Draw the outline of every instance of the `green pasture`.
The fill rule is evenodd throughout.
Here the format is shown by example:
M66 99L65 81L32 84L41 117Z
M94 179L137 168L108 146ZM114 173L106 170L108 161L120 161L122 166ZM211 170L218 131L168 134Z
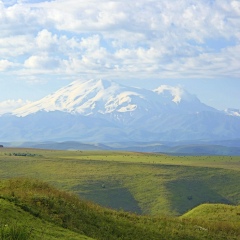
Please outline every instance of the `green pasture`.
M119 210L124 210L140 214L180 216L195 207L203 203L221 203L233 205L240 205L240 157L222 156L172 156L159 154L103 151L61 151L30 149L22 149L4 148L0 150L0 179L6 179L17 177L28 177L43 180L63 190L73 192L81 197L92 201L104 206Z
M185 240L238 240L240 233L240 222L238 216L239 208L233 205L230 209L227 205L220 205L211 207L209 204L200 206L179 218L173 217L138 215L122 211L117 211L106 208L100 206L84 200L73 194L58 190L47 183L29 178L14 178L0 181L0 240L19 240L66 239L73 240L77 239L82 240L93 239L104 240L108 239L115 240L176 240L184 239ZM234 220L227 221L226 217L217 217L218 212L227 214L230 220L234 215ZM210 221L206 216L215 219ZM204 215L198 209L202 208Z

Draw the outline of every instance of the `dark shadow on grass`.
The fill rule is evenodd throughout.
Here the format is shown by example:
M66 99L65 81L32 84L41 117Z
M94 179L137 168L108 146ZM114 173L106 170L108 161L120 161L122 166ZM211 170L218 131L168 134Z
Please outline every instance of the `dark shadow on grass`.
M129 212L140 214L142 213L137 201L134 198L127 188L123 187L120 183L116 181L112 182L104 181L92 181L94 182L89 182L83 185L77 185L72 188L72 190L77 191L80 197L84 199L89 200L98 204L106 207L118 210L123 210Z
M181 180L172 181L166 184L167 189L168 189L171 194L169 197L169 200L173 210L179 214L180 215L201 204L206 203L217 203L232 204L232 202L227 199L219 194L201 181L183 179L179 179Z

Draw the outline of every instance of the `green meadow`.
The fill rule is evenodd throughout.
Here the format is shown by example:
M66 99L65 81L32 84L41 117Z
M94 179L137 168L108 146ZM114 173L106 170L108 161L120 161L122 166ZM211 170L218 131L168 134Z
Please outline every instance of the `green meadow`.
M172 156L159 154L103 151L62 151L30 149L1 148L0 153L0 173L1 185L0 194L1 206L5 206L7 214L0 213L4 218L0 220L0 224L10 220L11 216L10 212L26 216L21 219L26 219L25 223L18 221L18 225L27 224L30 234L31 229L39 229L32 232L41 240L41 234L45 234L45 239L83 239L87 236L96 239L238 239L240 226L240 213L239 209L240 201L240 157L222 156ZM59 204L55 204L55 195L49 196L52 192L62 196L62 204L66 206L68 201L83 202L87 205L84 208L90 215L88 220L74 215L74 209L65 209L71 213L68 222L64 213L59 214ZM92 225L92 218L98 218L104 226L94 227L105 229L107 236L101 236L96 229L88 232L88 228L95 229ZM52 217L53 213L43 208L45 200L49 203L49 199L53 199L52 207L58 206L54 213L58 216ZM42 192L30 185L30 182L39 181L49 190ZM77 224L80 220L85 229L78 229ZM59 238L55 236L59 231L63 235ZM136 231L145 238L132 234ZM36 201L34 197L40 194L40 200ZM57 228L65 227L64 231ZM74 234L81 234L74 238ZM67 221L67 226L62 219ZM34 217L34 221L28 220ZM26 196L21 192L26 192Z

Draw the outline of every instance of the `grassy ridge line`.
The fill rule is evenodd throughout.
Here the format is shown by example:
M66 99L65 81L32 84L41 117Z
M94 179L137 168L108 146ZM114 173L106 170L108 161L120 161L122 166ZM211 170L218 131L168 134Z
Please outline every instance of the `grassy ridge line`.
M194 218L203 219L209 221L222 221L229 222L238 223L240 229L240 205L238 206L234 206L223 204L203 204L195 208L186 213L181 216L183 218Z
M53 223L56 225L48 225L47 232L51 232L52 228L63 227L88 236L101 240L111 239L139 240L147 239L152 240L177 240L181 239L188 240L207 239L205 240L227 239L236 239L240 232L239 228L225 228L221 225L209 226L208 230L202 230L199 226L199 222L188 221L188 219L180 220L176 218L165 218L145 216L139 216L134 214L130 214L122 211L119 212L104 208L86 201L80 200L77 196L57 190L46 183L37 180L29 179L13 179L0 182L1 203L3 203L12 214L1 215L4 222L4 216L9 219L27 215L28 213L29 223L33 219L38 219L39 223ZM48 237L54 239L53 235ZM76 239L68 237L67 239Z

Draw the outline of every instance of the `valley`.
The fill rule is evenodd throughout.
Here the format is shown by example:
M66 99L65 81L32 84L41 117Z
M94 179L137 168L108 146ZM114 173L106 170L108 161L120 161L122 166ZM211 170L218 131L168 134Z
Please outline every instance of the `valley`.
M220 156L175 156L156 154L129 152L107 151L65 151L30 149L19 149L5 148L0 151L1 163L0 178L5 179L15 177L26 177L35 178L46 181L60 189L73 192L81 197L95 202L107 207L135 212L143 214L157 215L157 214L177 216L182 214L202 203L216 203L239 204L240 200L240 157Z
M22 226L27 225L30 232L32 226L34 239L41 239L41 235L45 235L45 239L67 239L70 235L72 239L87 239L91 237L95 239L119 239L140 239L144 236L150 239L199 239L237 239L240 222L239 208L240 200L240 157L222 156L174 156L150 153L115 151L68 151L20 148L0 148L0 189L1 223L10 221L14 228L13 219L17 219L17 225ZM63 196L62 204L71 205L68 201L73 201L80 205L85 204L86 216L79 213L66 213L59 209L55 209L53 214L47 206L55 206L55 194ZM104 233L100 234L92 224L96 224L105 229ZM84 226L85 230L75 226L80 220ZM100 220L97 224L94 220L86 220L92 218ZM66 229L56 233L63 225ZM77 211L68 207L68 212ZM18 212L24 218L17 217ZM115 230L124 226L123 230ZM65 221L67 215L70 220ZM144 228L145 234L141 233ZM75 214L80 214L77 218Z

